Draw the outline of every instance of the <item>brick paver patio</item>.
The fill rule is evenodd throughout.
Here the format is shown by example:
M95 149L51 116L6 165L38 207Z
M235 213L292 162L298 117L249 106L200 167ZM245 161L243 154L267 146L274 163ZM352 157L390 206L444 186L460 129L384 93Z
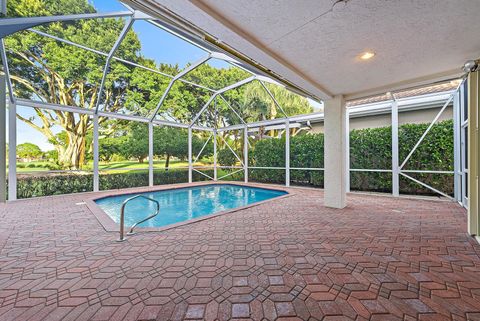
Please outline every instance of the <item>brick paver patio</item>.
M128 238L127 242L117 243L117 233L106 232L83 202L85 195L60 196L14 202L0 207L0 320L225 320L233 318L263 320L480 320L480 246L466 234L466 213L458 205L448 202L413 200L354 194L348 196L349 206L341 211L323 207L322 191L295 189L296 195L192 224L161 232L144 232Z

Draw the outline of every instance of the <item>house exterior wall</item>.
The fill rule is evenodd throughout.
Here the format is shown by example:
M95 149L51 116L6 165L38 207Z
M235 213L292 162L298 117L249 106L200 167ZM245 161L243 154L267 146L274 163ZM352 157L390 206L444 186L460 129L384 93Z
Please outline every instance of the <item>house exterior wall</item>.
M468 77L468 130L468 150L467 154L468 160L468 182L468 230L471 235L475 235L480 243L480 224L479 201L479 161L480 137L478 128L479 124L478 125L480 102L480 71L471 72Z
M386 127L391 125L391 114L381 114L379 115L371 115L367 116L350 118L349 129L351 130L358 129L373 128ZM410 123L420 124L421 123L430 123L434 118L441 108L437 108L409 111L399 111L399 125ZM453 107L449 105L439 118L439 121L453 119ZM323 122L311 123L312 128L311 132L318 133L324 133L324 126Z

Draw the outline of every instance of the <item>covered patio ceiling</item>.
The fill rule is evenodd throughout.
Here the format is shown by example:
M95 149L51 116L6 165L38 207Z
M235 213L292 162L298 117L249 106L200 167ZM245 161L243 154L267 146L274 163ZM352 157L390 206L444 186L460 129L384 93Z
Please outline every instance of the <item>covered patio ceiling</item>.
M153 14L160 14L194 30L216 44L246 56L260 65L298 86L313 96L324 100L341 93L348 99L356 98L457 77L461 74L461 67L466 60L477 58L480 51L480 39L478 35L480 2L464 0L368 1L352 0L325 0L321 1L299 0L293 7L291 2L268 0L255 2L254 6L248 0L124 0L129 4ZM367 50L375 53L375 58L363 62L358 56Z

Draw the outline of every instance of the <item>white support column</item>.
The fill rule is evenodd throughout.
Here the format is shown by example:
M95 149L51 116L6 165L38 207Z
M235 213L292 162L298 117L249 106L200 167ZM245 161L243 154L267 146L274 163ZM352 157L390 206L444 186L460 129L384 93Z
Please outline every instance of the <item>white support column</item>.
M247 183L248 183L249 178L248 175L248 128L245 124L244 131L244 161L243 159L244 165L244 182Z
M213 134L213 159L214 165L213 163L214 169L214 181L217 181L217 143L217 131L218 130L214 129Z
M154 134L153 136L154 129L153 124L154 123L150 122L148 124L148 138L149 166L148 173L149 181L149 185L151 188L154 184L153 160L153 158L154 153L153 146Z
M99 189L99 119L98 114L94 114L93 117L93 191L98 193Z
M285 123L285 184L287 187L290 186L290 131L289 120L287 119Z
M0 203L6 202L7 195L6 174L7 170L6 161L6 107L7 109L6 100L6 78L4 74L0 74Z
M399 161L399 152L398 129L398 102L393 100L391 107L391 120L392 134L391 132L392 140L391 144L392 152L392 196L399 196L399 178L400 174Z
M188 128L188 182L191 183L192 183L193 179L193 172L192 153L192 128L190 125Z
M325 206L340 209L346 207L346 172L347 168L346 149L346 108L343 96L335 96L334 98L325 101L325 118L324 122L325 154L324 156L325 162L324 201Z
M9 148L8 157L9 161L8 182L8 200L12 201L17 199L17 179L16 155L17 137L16 114L16 104L11 102L9 104L9 113L8 117L9 121L9 138L8 136Z
M453 121L454 143L454 197L458 202L462 202L461 187L461 161L460 154L461 156L460 141L460 108L460 93L461 89L459 88L455 95L453 102Z
M350 120L350 115L348 107L346 110L346 124L345 128L346 138L346 185L346 192L350 192L350 128L349 124Z

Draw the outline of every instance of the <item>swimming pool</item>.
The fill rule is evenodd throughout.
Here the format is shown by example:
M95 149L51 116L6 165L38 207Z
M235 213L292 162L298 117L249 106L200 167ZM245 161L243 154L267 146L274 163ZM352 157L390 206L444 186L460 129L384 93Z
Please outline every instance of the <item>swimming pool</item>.
M139 193L147 197L157 200L160 204L160 213L155 217L139 225L139 227L161 227L202 217L274 198L288 193L284 191L229 184L210 184L199 186ZM130 226L143 219L156 211L156 204L141 198L130 201L125 208L125 226ZM117 223L120 221L120 212L123 201L137 194L126 194L104 197L94 201L111 219Z

